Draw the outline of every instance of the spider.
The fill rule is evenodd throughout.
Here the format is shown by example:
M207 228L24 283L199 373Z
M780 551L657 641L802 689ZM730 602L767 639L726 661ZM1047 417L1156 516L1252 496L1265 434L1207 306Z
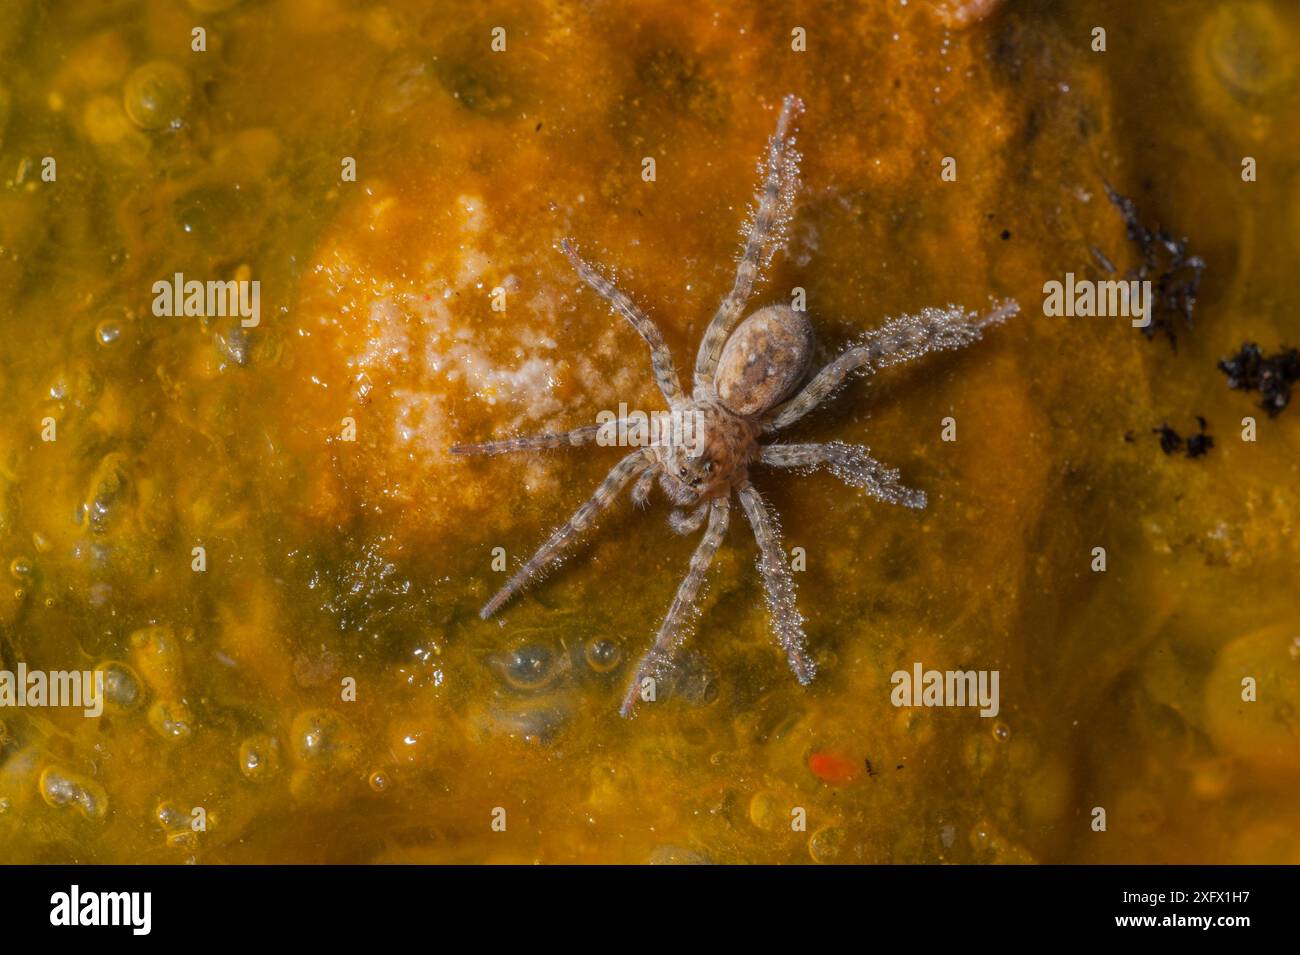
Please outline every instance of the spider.
M874 459L867 448L843 443L761 443L766 437L795 423L839 388L850 376L918 358L928 352L959 348L979 339L983 330L1017 313L1015 301L1000 302L981 318L953 305L893 319L851 346L807 381L813 350L812 326L804 314L784 304L767 305L741 320L759 275L783 245L798 182L799 159L792 127L804 104L795 94L786 96L760 172L761 184L732 286L706 328L696 357L691 394L683 391L671 354L656 324L603 274L580 257L566 238L558 245L581 279L631 324L649 346L653 375L671 412L688 427L668 429L668 438L634 450L619 461L596 490L479 611L488 620L531 579L543 572L632 483L631 497L638 508L647 504L656 478L673 509L668 522L675 532L688 535L708 523L650 650L642 657L623 699L620 714L631 717L638 699L652 700L655 682L670 674L675 653L686 639L697 596L728 527L734 495L754 533L771 629L799 683L807 686L817 674L796 603L794 580L782 546L779 524L748 477L751 465L812 471L822 468L881 501L924 509L925 493L899 485L898 472ZM601 440L603 426L595 426L451 448L452 454L486 455L584 445Z

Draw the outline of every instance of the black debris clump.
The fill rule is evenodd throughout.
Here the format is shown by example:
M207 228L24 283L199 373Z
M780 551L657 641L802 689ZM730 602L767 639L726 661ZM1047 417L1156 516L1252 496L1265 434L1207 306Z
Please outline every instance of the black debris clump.
M1183 440L1181 436L1165 423L1157 428L1151 430L1160 437L1161 450L1167 455L1171 454L1179 450L1183 447Z
M1184 450L1187 457L1194 459L1205 456L1214 445L1214 438L1207 433L1207 422L1205 418L1196 416L1200 432L1190 435L1185 439L1165 422L1151 431L1159 437L1161 451L1168 455Z
M1284 348L1274 355L1265 357L1256 343L1246 341L1236 355L1219 361L1217 366L1228 378L1228 388L1236 390L1261 392L1260 407L1266 410L1270 417L1274 417L1287 407L1290 401L1292 384L1300 380L1300 349Z
M1177 346L1174 318L1180 316L1188 328L1193 327L1193 314L1198 289L1206 264L1199 256L1188 255L1188 238L1176 239L1162 228L1150 229L1139 218L1135 203L1104 184L1108 198L1120 211L1126 225L1128 237L1137 247L1142 257L1142 265L1134 272L1128 272L1127 279L1152 282L1151 322L1140 330L1150 340L1161 330L1167 335L1172 346ZM1092 249L1094 255L1107 271L1115 271L1109 260L1098 250Z
M1186 443L1188 458L1197 458L1205 455L1214 445L1213 437L1206 433L1207 423L1203 417L1197 416L1199 432L1188 437Z

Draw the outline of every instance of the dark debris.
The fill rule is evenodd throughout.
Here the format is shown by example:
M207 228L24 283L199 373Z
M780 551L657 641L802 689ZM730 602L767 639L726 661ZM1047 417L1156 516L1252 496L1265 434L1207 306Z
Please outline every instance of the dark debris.
M1190 435L1185 439L1165 422L1158 427L1151 429L1153 433L1159 436L1161 451L1168 455L1184 450L1188 458L1204 457L1214 445L1214 438L1206 432L1208 424L1205 418L1196 416L1200 432Z
M1274 417L1287 407L1290 401L1292 384L1300 380L1300 350L1285 347L1272 356L1265 357L1256 343L1246 341L1236 355L1219 361L1217 366L1228 378L1228 388L1236 390L1261 392L1260 407L1266 410L1270 417Z
M1138 215L1135 203L1104 184L1108 198L1120 211L1126 225L1128 237L1137 246L1142 258L1142 266L1126 275L1129 280L1152 281L1152 314L1150 324L1140 330L1150 340L1162 329L1173 346L1177 345L1174 318L1180 316L1188 328L1193 327L1193 312L1205 262L1198 256L1188 255L1187 238L1177 239L1161 228L1153 230L1144 225ZM1113 273L1115 269L1108 258L1099 250L1092 248L1094 256L1105 270Z

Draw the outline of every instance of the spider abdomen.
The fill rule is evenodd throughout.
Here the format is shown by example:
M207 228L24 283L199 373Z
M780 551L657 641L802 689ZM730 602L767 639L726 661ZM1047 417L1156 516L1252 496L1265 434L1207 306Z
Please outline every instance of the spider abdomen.
M792 394L806 374L812 357L813 330L806 316L785 305L770 305L750 314L729 336L722 350L714 380L719 400L731 413L749 418L768 410Z

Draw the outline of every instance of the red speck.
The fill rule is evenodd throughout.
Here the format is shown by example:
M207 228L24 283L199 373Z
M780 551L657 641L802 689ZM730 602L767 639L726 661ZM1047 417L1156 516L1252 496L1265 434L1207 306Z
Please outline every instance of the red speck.
M829 752L816 752L809 757L808 764L811 772L824 782L833 784L849 782L856 776L858 767L856 761Z

